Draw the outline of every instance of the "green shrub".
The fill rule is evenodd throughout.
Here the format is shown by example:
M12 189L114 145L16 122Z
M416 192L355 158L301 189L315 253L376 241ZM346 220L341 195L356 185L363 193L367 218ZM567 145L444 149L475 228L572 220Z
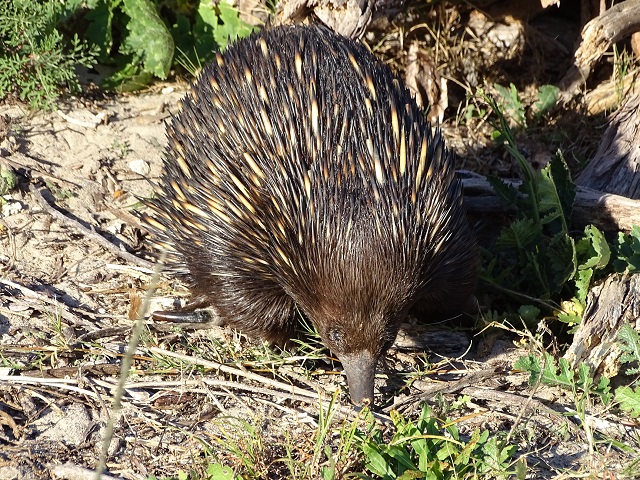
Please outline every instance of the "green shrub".
M56 28L58 13L56 3L52 1L42 3L30 0L14 0L0 3L0 100L13 94L35 109L54 109L54 102L62 92L67 89L74 92L80 89L75 69L76 65L93 66L95 59L95 50L91 49L75 35L70 42L65 42L63 36Z

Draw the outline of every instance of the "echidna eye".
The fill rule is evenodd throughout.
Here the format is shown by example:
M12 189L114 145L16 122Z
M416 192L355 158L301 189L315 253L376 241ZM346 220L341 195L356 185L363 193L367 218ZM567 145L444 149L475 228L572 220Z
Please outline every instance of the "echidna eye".
M328 338L331 343L336 345L340 345L343 341L343 336L342 332L336 329L330 329L328 333Z

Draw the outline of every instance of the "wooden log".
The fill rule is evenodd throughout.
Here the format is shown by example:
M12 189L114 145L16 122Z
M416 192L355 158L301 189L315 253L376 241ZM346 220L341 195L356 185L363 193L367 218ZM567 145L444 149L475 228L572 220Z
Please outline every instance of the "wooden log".
M640 200L634 200L618 195L598 191L585 187L577 186L576 196L572 218L573 223L581 226L592 224L605 231L629 230L635 225L640 225ZM467 210L472 214L487 215L499 213L507 213L508 209L504 202L496 196L491 186L485 177L466 171L461 172ZM518 180L504 180L517 188L522 183Z

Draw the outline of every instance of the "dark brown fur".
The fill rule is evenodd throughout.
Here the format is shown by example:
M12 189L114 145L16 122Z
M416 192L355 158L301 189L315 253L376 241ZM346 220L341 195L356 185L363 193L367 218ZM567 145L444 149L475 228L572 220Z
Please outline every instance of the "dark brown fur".
M452 157L437 130L434 135L423 114L401 82L362 45L324 30L302 27L284 27L267 30L236 43L204 70L168 128L169 144L157 197L147 203L156 214L148 222L160 245L169 251L168 268L188 281L193 297L188 309L212 307L226 324L274 342L284 342L294 334L296 305L314 323L326 345L343 361L354 403L372 397L376 362L394 342L401 322L415 302L432 311L457 312L470 301L476 284L476 247L463 209L460 183L454 173Z

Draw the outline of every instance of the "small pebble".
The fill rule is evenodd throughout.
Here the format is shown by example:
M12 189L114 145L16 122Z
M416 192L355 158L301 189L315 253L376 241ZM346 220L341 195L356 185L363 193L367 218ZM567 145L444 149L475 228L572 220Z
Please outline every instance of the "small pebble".
M147 176L150 171L150 166L148 162L142 159L134 160L129 162L129 166L130 170L143 176Z
M7 203L3 204L1 209L2 217L8 217L16 214L23 210L23 205L18 201L12 200L8 200Z

